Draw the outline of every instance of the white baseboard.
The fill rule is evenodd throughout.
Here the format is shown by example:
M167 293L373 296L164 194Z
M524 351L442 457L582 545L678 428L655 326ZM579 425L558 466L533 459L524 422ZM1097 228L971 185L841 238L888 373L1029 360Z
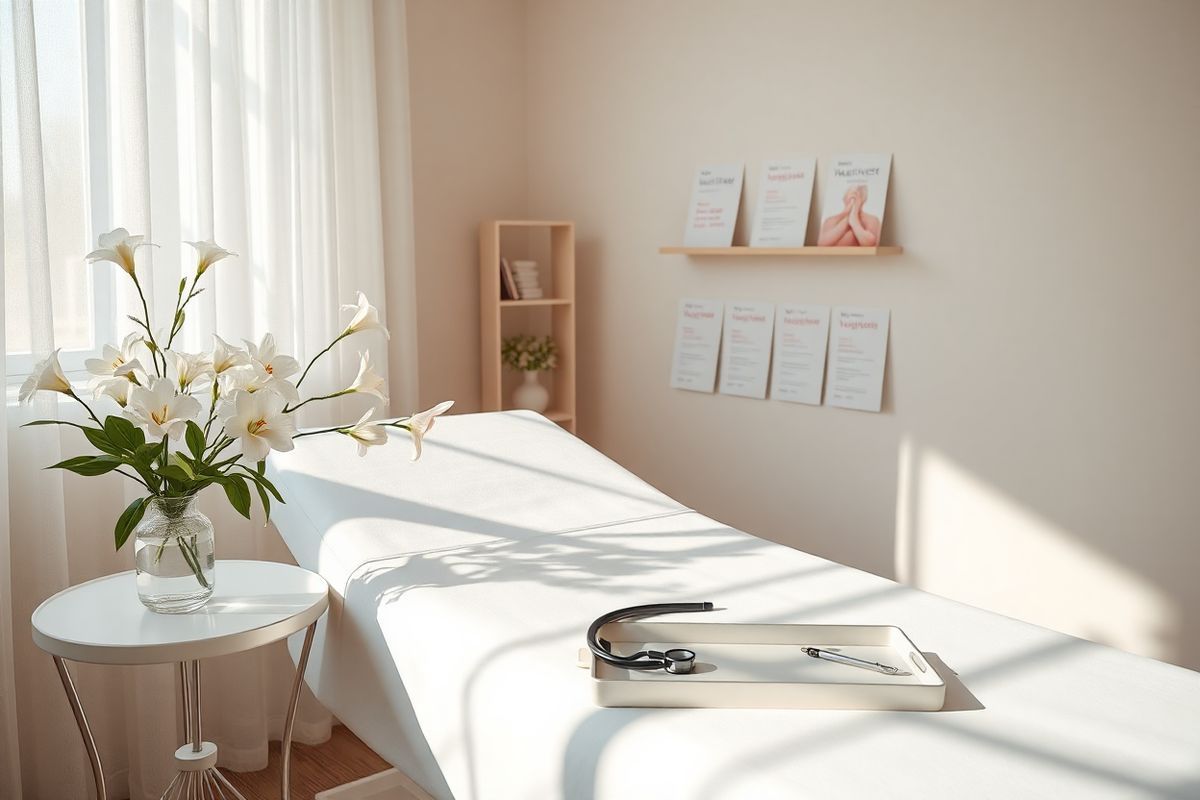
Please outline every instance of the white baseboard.
M315 800L433 800L423 789L406 775L395 769L390 769L371 776L315 794Z

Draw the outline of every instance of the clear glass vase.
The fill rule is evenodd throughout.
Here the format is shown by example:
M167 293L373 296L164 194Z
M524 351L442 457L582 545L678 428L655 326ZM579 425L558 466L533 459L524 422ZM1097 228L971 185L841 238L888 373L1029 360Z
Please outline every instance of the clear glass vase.
M199 511L195 495L177 498L152 497L147 501L144 515L133 531L137 587L140 601L152 611L163 613L186 613L197 610L207 602L213 593L215 580L214 547L214 530L210 519Z

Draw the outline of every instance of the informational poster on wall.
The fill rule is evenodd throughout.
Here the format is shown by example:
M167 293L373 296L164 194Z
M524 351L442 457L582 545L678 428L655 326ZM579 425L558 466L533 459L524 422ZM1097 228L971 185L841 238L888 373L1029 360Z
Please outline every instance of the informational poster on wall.
M792 158L766 161L763 165L750 244L755 247L804 247L813 191L816 159L809 157Z
M740 163L703 166L698 169L694 178L684 243L687 247L727 247L731 245L737 218L743 183L744 165Z
M770 303L730 303L725 308L724 330L721 354L720 393L760 399L765 398L771 358L772 340L775 308Z
M784 304L780 306L776 314L771 392L771 399L815 405L820 405L825 372L830 313L829 306Z
M679 303L671 380L671 386L675 388L710 393L714 391L721 338L723 314L723 304L719 301L699 299L682 299Z
M829 381L827 403L832 406L874 412L880 412L890 318L889 309L838 307L833 310L831 330Z
M819 246L879 246L890 171L891 154L865 155L841 156L834 159L824 178L825 189L821 215L822 220L817 242Z

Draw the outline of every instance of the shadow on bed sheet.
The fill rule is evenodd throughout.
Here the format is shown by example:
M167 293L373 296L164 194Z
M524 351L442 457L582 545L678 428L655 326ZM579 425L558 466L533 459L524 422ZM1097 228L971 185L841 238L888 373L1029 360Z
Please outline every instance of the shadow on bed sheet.
M747 555L768 543L721 526L676 532L618 533L601 530L574 531L583 535L563 539L560 532L515 531L510 539L412 554L402 565L376 563L365 565L352 579L347 594L367 590L378 608L395 602L413 590L462 586L478 583L533 582L574 589L611 589L626 577L659 572L689 561ZM476 664L465 682L461 726L467 771L466 797L480 796L480 778L474 763L479 745L471 727L475 693L488 662L495 657L575 634L582 638L587 621L568 627L539 631L525 638L506 641L500 650L475 654ZM630 536L644 536L647 541L686 536L694 540L711 542L684 552L631 548ZM728 591L762 585L765 581L760 578L727 584ZM397 580L396 570L421 577L419 581ZM812 573L838 569L834 564L813 566ZM588 797L592 790L577 793L569 791L562 798ZM796 572L790 571L778 577L796 578ZM463 524L462 516L454 518L455 524Z
M385 513L392 519L435 523L446 528L496 537L490 541L439 548L366 563L356 571L346 588L346 596L367 597L376 609L396 602L406 593L420 589L457 587L480 583L529 582L579 589L610 589L628 584L620 579L641 574L652 574L713 558L723 562L777 546L723 526L638 533L605 528L547 532L523 528L475 516L452 512L339 484L339 494L353 493L346 519ZM573 732L564 755L562 798L594 800L597 766L608 743L639 716L664 712L656 709L594 709ZM466 797L478 796L480 787L475 763L478 746L471 729L473 694L492 653L482 653L465 683L461 727L467 772ZM904 588L881 579L878 587L848 597L830 598L813 597L782 615L779 621L794 621L849 606L876 601ZM982 705L935 653L926 655L947 684L947 711L982 710ZM713 590L731 592L843 568L813 557L816 563L799 572L788 566L777 575L724 583ZM523 639L505 641L503 651L509 653L574 633L576 627L538 631ZM862 716L855 716L816 747L833 746L842 738L849 740L861 730ZM388 677L405 692L403 698L393 696L418 732L417 718L397 668ZM699 544L682 551L661 548L663 541L685 536ZM437 771L435 797L450 796L445 776ZM711 794L715 799L718 785L736 785L736 774L720 774ZM412 745L437 763L423 735ZM784 752L758 754L765 763L789 756Z
M720 525L634 534L609 528L655 519L696 514L683 506L663 506L662 513L564 531L535 530L381 494L331 480L303 475L293 477L293 489L317 498L335 486L345 512L327 523L382 516L390 519L486 536L491 540L384 557L361 564L342 590L345 598L353 597L379 608L396 602L406 593L419 589L446 588L481 583L536 581L545 585L579 589L610 589L632 575L649 574L716 557L725 562L775 545ZM376 677L357 688L365 692L372 683L392 687L388 693L391 705L375 702L380 713L397 714L396 725L404 729L410 748L433 764L437 762L420 726L402 675L394 664L369 664ZM468 770L468 798L479 794L475 756L477 748L470 726L473 690L492 654L482 654L464 689L462 732ZM435 797L452 797L445 775L410 765L396 764L425 786ZM338 633L341 657L370 650L364 634L344 625ZM575 627L541 632L524 640L505 642L505 653L574 633ZM682 551L662 547L662 543L683 536L699 544ZM392 747L356 731L368 745L385 755ZM762 577L750 581L729 583L729 590L764 584ZM812 573L839 568L832 564L815 564ZM791 569L778 578L794 578L798 574ZM354 666L360 671L369 660L363 657ZM636 547L632 539L637 536L647 546ZM367 698L355 696L356 702L365 703Z
M900 723L941 729L948 735L975 739L978 744L1004 751L1010 759L1042 762L1068 773L1081 774L1144 796L1181 799L1200 797L1200 777L1173 784L1155 784L1121 770L1123 764L1089 762L1021 740L997 736L976 728L949 723L960 712L987 712L983 704L936 653L922 653L947 683L946 705L937 712L846 712L846 723L833 727L824 727L805 736L784 739L767 751L756 753L752 758L726 764L715 770L702 793L686 800L718 800L740 796L737 791L741 777L789 760L810 758L839 747L856 747L863 736L881 734ZM659 709L597 709L575 729L564 759L562 796L574 800L596 800L596 768L607 744L642 715L678 711ZM1076 639L1067 639L1030 651L1016 652L994 663L972 670L967 680L983 691L992 681L1044 664L1046 660L1069 658L1094 644ZM913 765L921 769L930 765Z

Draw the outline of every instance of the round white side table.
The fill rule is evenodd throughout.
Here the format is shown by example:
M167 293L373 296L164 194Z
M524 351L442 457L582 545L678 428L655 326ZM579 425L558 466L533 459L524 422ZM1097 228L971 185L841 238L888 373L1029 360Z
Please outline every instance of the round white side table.
M134 571L113 574L71 587L44 601L32 614L33 638L38 647L52 655L90 758L98 800L107 800L102 769L94 739L65 661L118 665L139 665L178 662L181 681L186 742L174 754L179 771L162 798L244 798L216 768L217 747L201 738L201 659L254 649L307 629L291 691L281 748L282 800L289 800L290 747L298 699L317 622L328 606L328 586L321 576L282 562L217 561L215 592L206 606L192 613L174 615L153 613L138 601Z

